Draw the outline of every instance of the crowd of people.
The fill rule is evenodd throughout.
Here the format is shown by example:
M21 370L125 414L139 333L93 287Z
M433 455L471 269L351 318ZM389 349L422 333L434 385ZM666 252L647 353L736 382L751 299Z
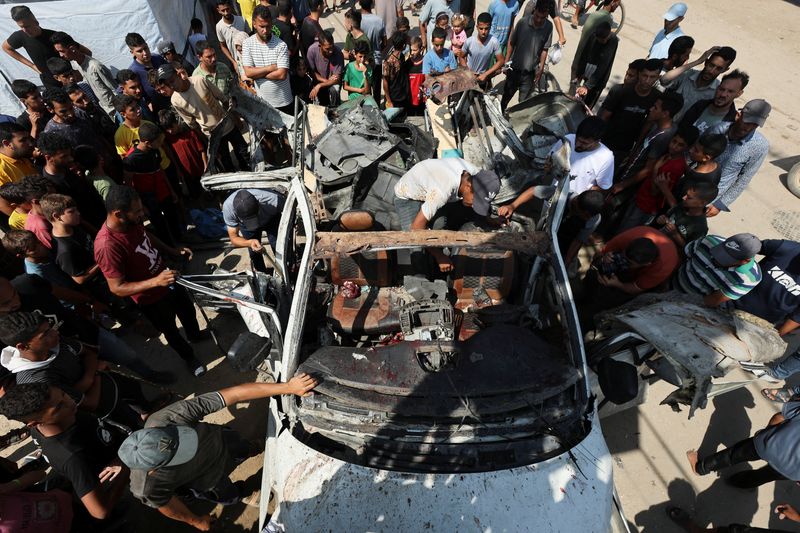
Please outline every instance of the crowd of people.
M4 466L6 488L36 501L47 497L63 512L61 532L82 515L88 531L112 519L127 485L136 498L167 516L207 531L212 517L195 515L179 496L186 494L224 504L240 501L242 487L227 478L237 462L262 450L225 428L200 422L205 415L239 402L281 394L307 395L317 382L305 374L279 384L245 384L175 402L169 397L145 398L138 381L114 371L115 364L159 385L174 383L179 376L149 367L130 345L99 322L107 315L123 324L150 321L195 378L207 372L194 347L210 337L200 328L189 293L174 281L193 252L186 246L187 204L203 196L199 178L210 170L249 170L249 145L229 112L233 87L250 91L279 111L293 115L296 99L333 107L348 99L371 95L376 105L410 115L422 114L425 105L424 78L468 68L484 91L493 90L503 76L500 106L505 110L517 94L521 102L541 90L545 65L566 42L557 3L551 0L492 0L487 11L475 15L475 0L428 0L419 14L419 32L413 31L401 0L359 0L344 13L347 35L341 48L319 22L329 6L325 0L240 2L243 17L231 0L217 0L216 42L205 37L201 20L192 19L185 57L169 42L156 43L157 55L138 32L123 36L133 62L115 74L73 36L41 27L29 7L15 6L10 13L20 29L3 42L4 51L37 73L44 89L27 80L14 80L11 87L25 110L16 120L0 123L0 202L3 256L0 283L0 413L27 425L47 460L81 504L72 512L66 492L35 490L44 477L44 463ZM583 280L578 307L583 330L593 330L595 316L647 292L673 290L695 297L705 306L738 308L771 322L782 337L800 327L800 242L764 239L745 233L730 236L708 234L708 219L730 210L765 160L770 144L761 132L772 106L755 97L740 108L735 103L748 86L749 76L734 65L736 49L717 45L691 60L694 41L680 29L688 7L679 2L668 9L647 57L627 64L622 83L607 88L620 39L612 31L619 0L605 0L585 19L571 66L568 93L597 111L551 149L570 144L570 206L558 233L565 264L575 264L584 245L604 243ZM420 161L397 182L394 202L402 229L459 228L466 220L500 226L535 198L547 198L553 191L547 177L492 214L491 200L501 187L498 176L457 157ZM757 436L708 458L689 453L692 468L700 475L743 461L765 459L769 466L736 482L748 487L779 479L800 479L797 460L785 451L794 447L798 388L764 389L766 398L786 404L783 415ZM274 247L284 196L273 190L243 189L230 194L220 205L232 246L247 248L254 268L265 271L262 236ZM780 381L800 370L800 351L774 364L747 366L755 374ZM444 250L430 249L439 271L454 267ZM671 517L688 528L692 525L684 512L673 508ZM213 133L221 138L219 154L206 150ZM782 516L797 517L792 507L782 507Z

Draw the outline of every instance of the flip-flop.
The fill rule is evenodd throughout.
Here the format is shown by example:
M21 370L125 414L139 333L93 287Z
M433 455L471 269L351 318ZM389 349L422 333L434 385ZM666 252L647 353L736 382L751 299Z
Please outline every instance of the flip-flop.
M761 390L761 394L767 399L773 402L780 403L786 403L792 399L792 394L789 388L785 387L780 388L766 388Z
M675 506L670 506L666 508L666 512L668 516L672 521L686 529L691 522L690 516L686 511L679 507Z

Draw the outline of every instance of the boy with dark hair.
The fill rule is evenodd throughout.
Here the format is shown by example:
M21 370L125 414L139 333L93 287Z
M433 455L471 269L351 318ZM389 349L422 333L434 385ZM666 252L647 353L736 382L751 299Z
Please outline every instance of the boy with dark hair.
M41 198L48 193L54 190L53 185L46 179L39 175L31 175L25 177L19 184L21 188L21 192L28 211L23 225L23 229L33 232L37 237L48 249L51 248L51 227L49 223L43 215L40 205Z
M73 146L84 144L90 145L110 164L114 155L110 139L103 138L101 131L97 131L88 116L81 109L76 109L71 99L63 89L52 89L45 94L45 100L54 115L45 128L46 133L57 133L67 138Z
M409 56L406 60L409 74L409 80L411 109L408 115L421 116L424 112L425 101L424 103L423 84L425 79L425 75L422 71L424 59L423 45L422 40L418 35L411 38Z
M633 84L632 83L637 83L639 74L644 67L647 63L647 59L640 58L630 62L623 78L623 85Z
M347 33L342 51L345 59L353 60L352 53L356 42L365 42L368 48L367 61L370 65L373 61L372 46L370 40L361 29L362 13L355 9L350 9L345 14L345 25L347 29Z
M142 117L151 121L155 119L154 110L149 98L145 93L139 75L128 69L121 69L117 74L116 79L119 85L120 94L134 97L138 101L141 111ZM112 104L115 110L115 119L117 123L121 123L123 119L116 107L114 103L116 97L112 97ZM153 71L148 74L149 81Z
M682 198L689 188L699 183L704 183L718 187L721 175L721 169L716 159L726 149L727 141L723 135L703 134L690 148L688 154L689 165L680 180L670 188L669 181L662 178L656 178L655 184L660 190L667 202L672 207L678 205L678 198Z
M12 211L8 218L8 227L11 229L24 229L26 219L32 205L26 200L25 189L21 182L9 182L0 186L0 198Z
M474 34L469 37L462 48L459 56L462 66L466 66L477 75L478 82L485 91L491 88L491 79L500 72L505 62L505 58L499 42L496 37L490 34L490 30L492 23L492 17L487 11L478 15Z
M43 216L52 226L52 239L56 264L79 285L89 284L95 278L99 270L93 259L93 239L80 226L80 215L75 201L69 196L54 193L43 196L40 201L40 208Z
M200 184L200 179L208 167L208 158L204 144L199 134L193 129L188 127L180 118L174 110L160 110L159 115L159 125L164 133L164 140L170 147L172 151L177 157L176 162L186 183L190 190L191 196L197 197L203 193Z
M79 289L76 283L52 261L50 252L32 232L27 230L10 230L2 239L2 246L9 252L24 260L25 272L29 274L35 274L54 284L66 289L75 290Z
M108 190L115 182L105 174L102 158L89 145L80 145L75 148L73 155L75 163L84 177L91 183L104 202Z
M447 36L446 30L439 27L434 27L431 37L431 49L426 52L423 59L422 68L422 73L427 76L435 76L457 69L457 64L455 56L450 50L443 46Z
M11 84L12 91L19 99L25 108L25 111L17 117L16 122L27 130L35 141L38 137L39 133L43 132L45 127L52 117L52 113L47 107L38 88L32 83L27 80L14 80ZM58 82L53 79L54 84Z
M56 32L51 36L51 41L56 51L65 61L74 61L86 82L96 96L100 106L106 114L113 115L114 111L112 101L116 88L116 84L110 70L96 59L85 53L69 34L62 32Z
M273 33L287 45L289 51L290 57L294 58L298 56L298 52L299 42L297 38L297 28L292 21L293 17L293 8L291 0L278 0L276 4L277 10L277 16L273 18Z
M96 131L102 134L103 138L112 140L117 127L112 118L95 102L84 91L78 84L72 84L65 87L65 90L76 109L83 111L87 116Z
M63 89L70 85L76 85L82 89L91 99L95 104L99 104L97 98L92 89L87 83L83 81L81 76L72 66L70 62L59 57L57 58L51 58L47 60L48 67L53 76Z
M148 79L148 73L167 62L158 54L152 55L148 45L140 34L136 33L128 33L124 39L133 57L133 61L128 68L138 76L142 89L154 107L153 111L168 107L169 103L155 91Z
M718 190L716 186L708 183L696 183L687 189L680 204L668 210L666 214L658 216L655 220L654 226L658 228L672 239L681 251L687 243L705 236L708 231L707 218L705 212L707 207L716 197Z
M408 72L407 66L404 55L404 51L408 44L408 38L407 34L400 32L396 32L392 37L392 46L389 50L383 64L383 75L382 77L384 86L383 90L386 108L397 107L407 112L410 105L410 92Z

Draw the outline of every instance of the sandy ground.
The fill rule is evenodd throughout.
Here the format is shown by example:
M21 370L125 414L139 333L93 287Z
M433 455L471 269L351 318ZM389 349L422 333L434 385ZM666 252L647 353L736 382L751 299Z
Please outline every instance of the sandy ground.
M692 475L685 460L685 451L693 447L707 453L742 439L764 426L776 407L758 394L764 383L755 381L745 388L715 399L692 419L658 403L671 391L663 382L652 386L647 404L604 420L603 429L615 461L615 482L632 529L647 532L680 531L666 517L664 510L670 501L691 510L702 525L724 525L735 522L800 531L798 527L779 522L771 510L777 502L789 502L800 506L800 491L793 483L781 482L762 487L757 491L740 491L727 486L722 478L712 475L700 478ZM717 0L690 3L683 31L696 39L696 55L713 45L732 45L739 51L735 66L751 74L751 80L740 106L749 98L765 98L774 106L763 132L771 142L770 156L730 214L722 214L711 221L712 231L726 235L748 230L763 238L800 238L800 202L782 185L789 167L800 159L800 139L795 90L800 81L800 42L795 32L800 20L800 4L795 0L755 0L746 3ZM175 388L182 394L208 391L253 379L255 375L241 374L231 369L211 341L198 346L198 356L209 364L210 372L199 380L190 378L175 355L158 339L132 334L127 337L155 367L181 371L181 385ZM629 61L646 55L652 37L662 24L661 17L670 5L670 0L626 0L626 17L611 82L618 81ZM228 408L210 418L217 423L229 423L251 439L262 439L265 431L265 401ZM220 517L218 531L252 531L257 523L258 509L241 505L213 510ZM193 531L131 501L129 517L137 532L153 527L168 531ZM247 260L239 261L240 252L216 254L198 253L189 270L193 273L208 272L223 260L226 270L241 268ZM244 326L236 316L210 314L226 348ZM579 33L564 23L568 41L563 62L552 69L562 87L568 84L568 69ZM246 479L248 486L256 489L260 481L261 458L255 457L242 464L234 473L234 479ZM337 42L344 42L343 15L338 13L326 16L322 26L334 29ZM17 460L33 449L29 440L2 453ZM0 435L14 425L0 419ZM198 512L207 512L211 507L196 503L191 506ZM478 13L488 7L488 0L478 0ZM748 379L743 372L730 380Z

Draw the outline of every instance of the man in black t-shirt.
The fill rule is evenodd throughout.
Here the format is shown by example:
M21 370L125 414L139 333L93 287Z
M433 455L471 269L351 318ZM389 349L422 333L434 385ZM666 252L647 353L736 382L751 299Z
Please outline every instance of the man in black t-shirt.
M296 35L296 27L291 21L293 16L291 0L278 0L277 5L277 17L273 18L272 32L283 41L285 42L289 50L290 57L295 58L298 53L298 41Z
M75 493L92 517L102 519L108 518L125 492L130 472L115 456L121 440L125 437L114 432L99 432L97 419L91 415L78 411L75 402L59 388L43 383L17 385L9 390L0 400L0 413L11 419L21 421L31 428L31 434L54 470L69 480ZM101 440L101 436L106 437L108 441Z
M17 117L16 122L28 131L35 141L43 131L53 115L47 107L37 86L27 80L14 80L11 84L12 91L19 99L25 108L25 111Z
M614 152L615 164L618 169L625 160L638 139L649 112L661 92L652 87L657 80L661 71L661 60L648 60L638 75L637 83L629 85L620 84L611 88L602 105L598 114L608 125L606 132L602 139L603 144Z
M27 66L38 73L43 84L49 88L57 88L61 85L55 80L46 65L47 60L51 58L59 58L50 40L55 31L41 28L38 21L27 6L17 6L10 9L10 13L12 18L21 29L14 32L3 42L2 47L5 52L19 62ZM24 48L30 59L17 52L18 48Z

